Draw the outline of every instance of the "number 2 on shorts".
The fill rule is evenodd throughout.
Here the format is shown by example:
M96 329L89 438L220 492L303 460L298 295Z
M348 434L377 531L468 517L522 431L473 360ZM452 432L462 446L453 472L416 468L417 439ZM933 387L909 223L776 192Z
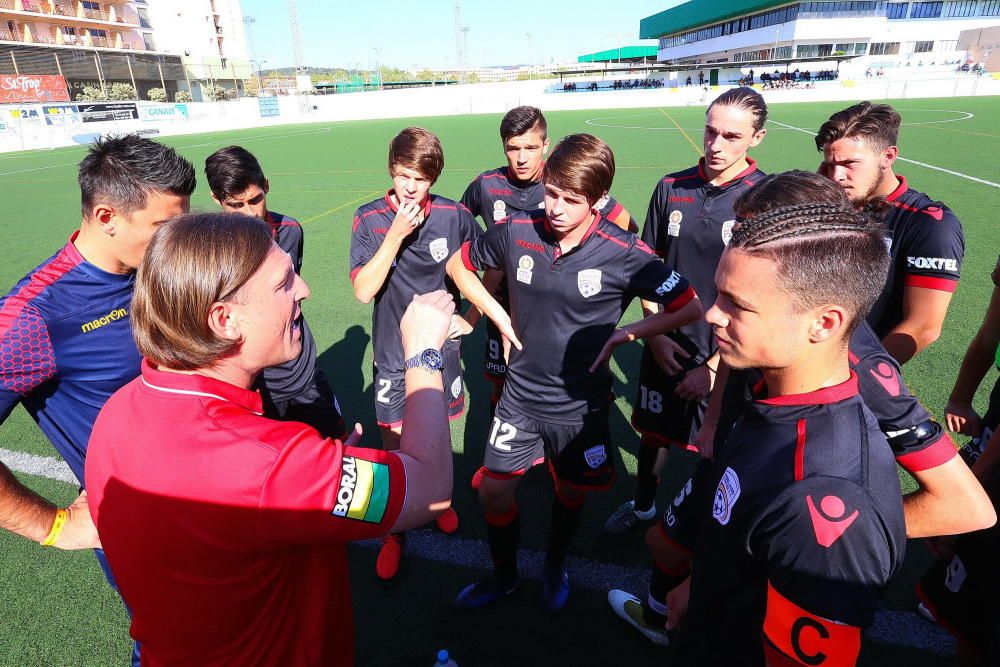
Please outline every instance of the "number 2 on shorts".
M379 379L379 385L380 387L376 395L377 401L386 404L390 403L390 399L387 395L391 388L391 381L387 379Z

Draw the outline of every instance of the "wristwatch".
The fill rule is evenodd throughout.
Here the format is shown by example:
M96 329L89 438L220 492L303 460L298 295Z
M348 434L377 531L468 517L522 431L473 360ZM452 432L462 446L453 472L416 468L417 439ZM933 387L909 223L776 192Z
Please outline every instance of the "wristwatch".
M410 358L405 361L405 369L420 368L432 372L442 372L443 368L443 358L441 353L438 349L429 348Z

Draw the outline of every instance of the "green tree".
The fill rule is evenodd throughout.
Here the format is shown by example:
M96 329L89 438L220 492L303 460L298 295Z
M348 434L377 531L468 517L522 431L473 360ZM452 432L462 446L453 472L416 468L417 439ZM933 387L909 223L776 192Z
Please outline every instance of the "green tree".
M108 101L108 96L103 88L94 86L84 86L80 93L77 94L76 99L78 101L90 102L103 101Z
M167 95L165 89L157 87L149 89L147 96L150 101L163 103L167 101Z
M110 100L117 101L136 100L137 98L136 90L131 84L119 82L120 83L113 83L108 90L108 97Z
M178 103L188 103L192 102L192 97L189 91L178 91L174 97L174 101Z

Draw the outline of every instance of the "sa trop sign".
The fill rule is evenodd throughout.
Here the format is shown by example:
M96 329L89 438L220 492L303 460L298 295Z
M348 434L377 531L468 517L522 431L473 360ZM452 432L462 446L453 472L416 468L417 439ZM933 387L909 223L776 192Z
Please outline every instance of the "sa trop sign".
M66 102L70 101L67 85L64 77L49 75L22 75L18 76L2 75L0 79L0 104L52 102Z

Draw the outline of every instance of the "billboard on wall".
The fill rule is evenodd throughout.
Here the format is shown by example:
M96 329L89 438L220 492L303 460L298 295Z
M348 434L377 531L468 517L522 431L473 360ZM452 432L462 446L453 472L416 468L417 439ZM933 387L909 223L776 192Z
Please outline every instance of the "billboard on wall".
M80 114L84 123L95 122L129 120L138 119L139 115L136 103L130 103L114 102L112 103L82 103L77 105Z
M54 102L66 102L70 101L65 77L50 75L2 75L0 79L0 104Z

